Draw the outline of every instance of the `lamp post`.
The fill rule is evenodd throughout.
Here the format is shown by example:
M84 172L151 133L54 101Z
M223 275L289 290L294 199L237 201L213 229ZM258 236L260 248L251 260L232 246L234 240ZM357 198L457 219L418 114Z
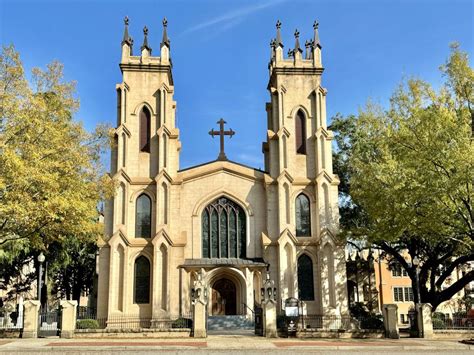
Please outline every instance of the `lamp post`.
M38 282L37 287L37 297L41 304L41 300L42 282L42 275L43 271L42 269L42 265L45 260L45 256L44 256L43 252L42 252L38 255L37 260L39 264Z
M418 319L419 321L419 303L421 303L420 287L419 278L419 266L420 262L417 256L416 256L412 259L412 263L414 267L415 265L415 276L416 276L415 280L416 288L417 302L415 302L416 318L416 328L418 333L418 337L421 337L419 325Z
M419 280L419 268L420 262L417 256L415 256L412 261L413 265L415 266L416 276L416 280L417 298L417 303L421 303L420 287Z

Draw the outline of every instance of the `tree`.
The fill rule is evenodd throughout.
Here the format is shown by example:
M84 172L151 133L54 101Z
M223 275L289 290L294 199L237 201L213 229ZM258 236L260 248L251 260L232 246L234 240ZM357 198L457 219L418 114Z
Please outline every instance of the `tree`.
M26 80L20 57L13 46L3 47L0 59L0 161L0 269L9 273L3 274L4 284L8 284L17 276L23 267L34 260L39 251L44 251L51 264L55 261L47 255L52 245L64 245L69 238L76 238L77 242L95 240L97 236L97 205L100 199L112 192L113 186L109 178L102 173L100 157L109 140L107 127L99 126L94 133L89 133L73 117L79 106L75 93L75 83L63 81L63 66L58 62L50 63L45 71L37 68L33 69L30 82Z
M345 118L337 116L331 128L336 130L337 149L335 159L335 166L348 180L349 197L344 198L341 210L342 226L355 237L365 238L383 250L391 261L400 263L407 271L413 282L413 287L416 291L416 268L404 258L404 252L408 253L412 259L416 256L421 260L419 272L421 301L431 303L434 309L442 302L449 299L474 279L474 270L468 270L468 263L474 260L474 215L473 211L474 153L473 131L474 74L469 65L467 54L454 45L448 61L441 69L446 79L445 85L437 91L424 81L412 78L401 85L391 97L389 109L385 110L379 106L370 103L358 115ZM465 275L451 285L445 282L458 267L466 267Z

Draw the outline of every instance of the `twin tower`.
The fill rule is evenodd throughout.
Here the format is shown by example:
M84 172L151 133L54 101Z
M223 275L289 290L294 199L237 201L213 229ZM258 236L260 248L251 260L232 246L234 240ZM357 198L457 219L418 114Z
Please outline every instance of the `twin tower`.
M268 271L278 291L279 308L287 297L298 297L306 302L308 314L343 314L347 312L344 243L338 237L338 177L333 174L331 148L332 133L326 128L326 91L320 83L323 71L318 26L314 24L314 37L305 43L304 53L296 30L294 47L285 56L279 20L276 25L276 36L271 42L268 88L271 100L266 104L266 138L262 145L265 164L264 171L233 162L223 155L217 160L192 167L180 168L179 160L181 145L176 120L176 103L173 98L174 90L167 21L163 19L163 33L158 56L153 56L146 26L139 54L135 52L126 17L120 66L124 80L117 86L117 125L112 160L111 175L118 185L116 196L105 205L105 237L100 253L98 308L101 318L117 314L138 314L155 319L177 316L190 309L190 290L198 273L212 290L208 314L244 314L260 302L260 291ZM230 123L237 118L227 117Z

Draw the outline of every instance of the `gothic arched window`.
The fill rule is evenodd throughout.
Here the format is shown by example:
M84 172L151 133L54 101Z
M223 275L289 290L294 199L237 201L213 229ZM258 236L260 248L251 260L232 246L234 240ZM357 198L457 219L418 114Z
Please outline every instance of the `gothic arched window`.
M151 219L152 213L151 204L151 200L149 196L145 194L141 194L136 201L135 237L150 238L151 236Z
M295 208L296 230L296 236L311 236L311 223L310 204L310 200L306 195L302 193L302 194L298 195L295 202Z
M139 304L145 304L150 303L150 263L148 259L144 256L140 256L135 260L134 275L134 303Z
M140 112L139 121L139 145L140 151L145 152L150 152L150 139L151 125L150 127L151 118L150 111L145 105Z
M296 150L297 154L306 154L306 118L302 110L299 110L296 115L295 120L295 130Z
M203 258L246 258L246 217L242 208L232 201L222 196L210 204L205 208L202 214L202 254Z
M298 292L300 300L309 301L314 301L314 291L313 268L312 259L308 255L304 254L298 258L298 288L299 288Z

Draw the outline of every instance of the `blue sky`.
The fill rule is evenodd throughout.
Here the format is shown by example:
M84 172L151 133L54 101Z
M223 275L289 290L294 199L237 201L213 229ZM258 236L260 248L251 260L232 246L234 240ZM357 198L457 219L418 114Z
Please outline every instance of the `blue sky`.
M312 36L312 24L315 19L319 20L325 70L322 84L328 89L328 115L357 113L369 98L385 105L390 94L404 76L419 76L436 85L442 83L438 68L448 58L450 42L458 41L463 49L473 54L473 2L465 0L406 0L400 1L350 0L314 1L293 0L269 1L185 1L108 1L12 1L0 0L0 36L2 44L13 43L21 55L26 69L45 65L55 59L64 63L66 80L76 80L81 109L76 116L91 130L99 122L115 123L115 84L122 80L118 65L124 15L130 17L130 31L135 41L135 53L143 40L142 29L145 24L149 29L149 43L157 55L162 31L161 21L166 15L170 37L178 123L182 140L181 168L216 159L219 150L218 139L212 140L207 132L212 128L217 128L216 121L222 116L237 133L225 146L229 159L263 169L261 143L265 138L265 103L268 99L266 88L268 80L269 41L275 36L275 21L280 18L285 51L294 45L293 31L298 28L303 42Z

